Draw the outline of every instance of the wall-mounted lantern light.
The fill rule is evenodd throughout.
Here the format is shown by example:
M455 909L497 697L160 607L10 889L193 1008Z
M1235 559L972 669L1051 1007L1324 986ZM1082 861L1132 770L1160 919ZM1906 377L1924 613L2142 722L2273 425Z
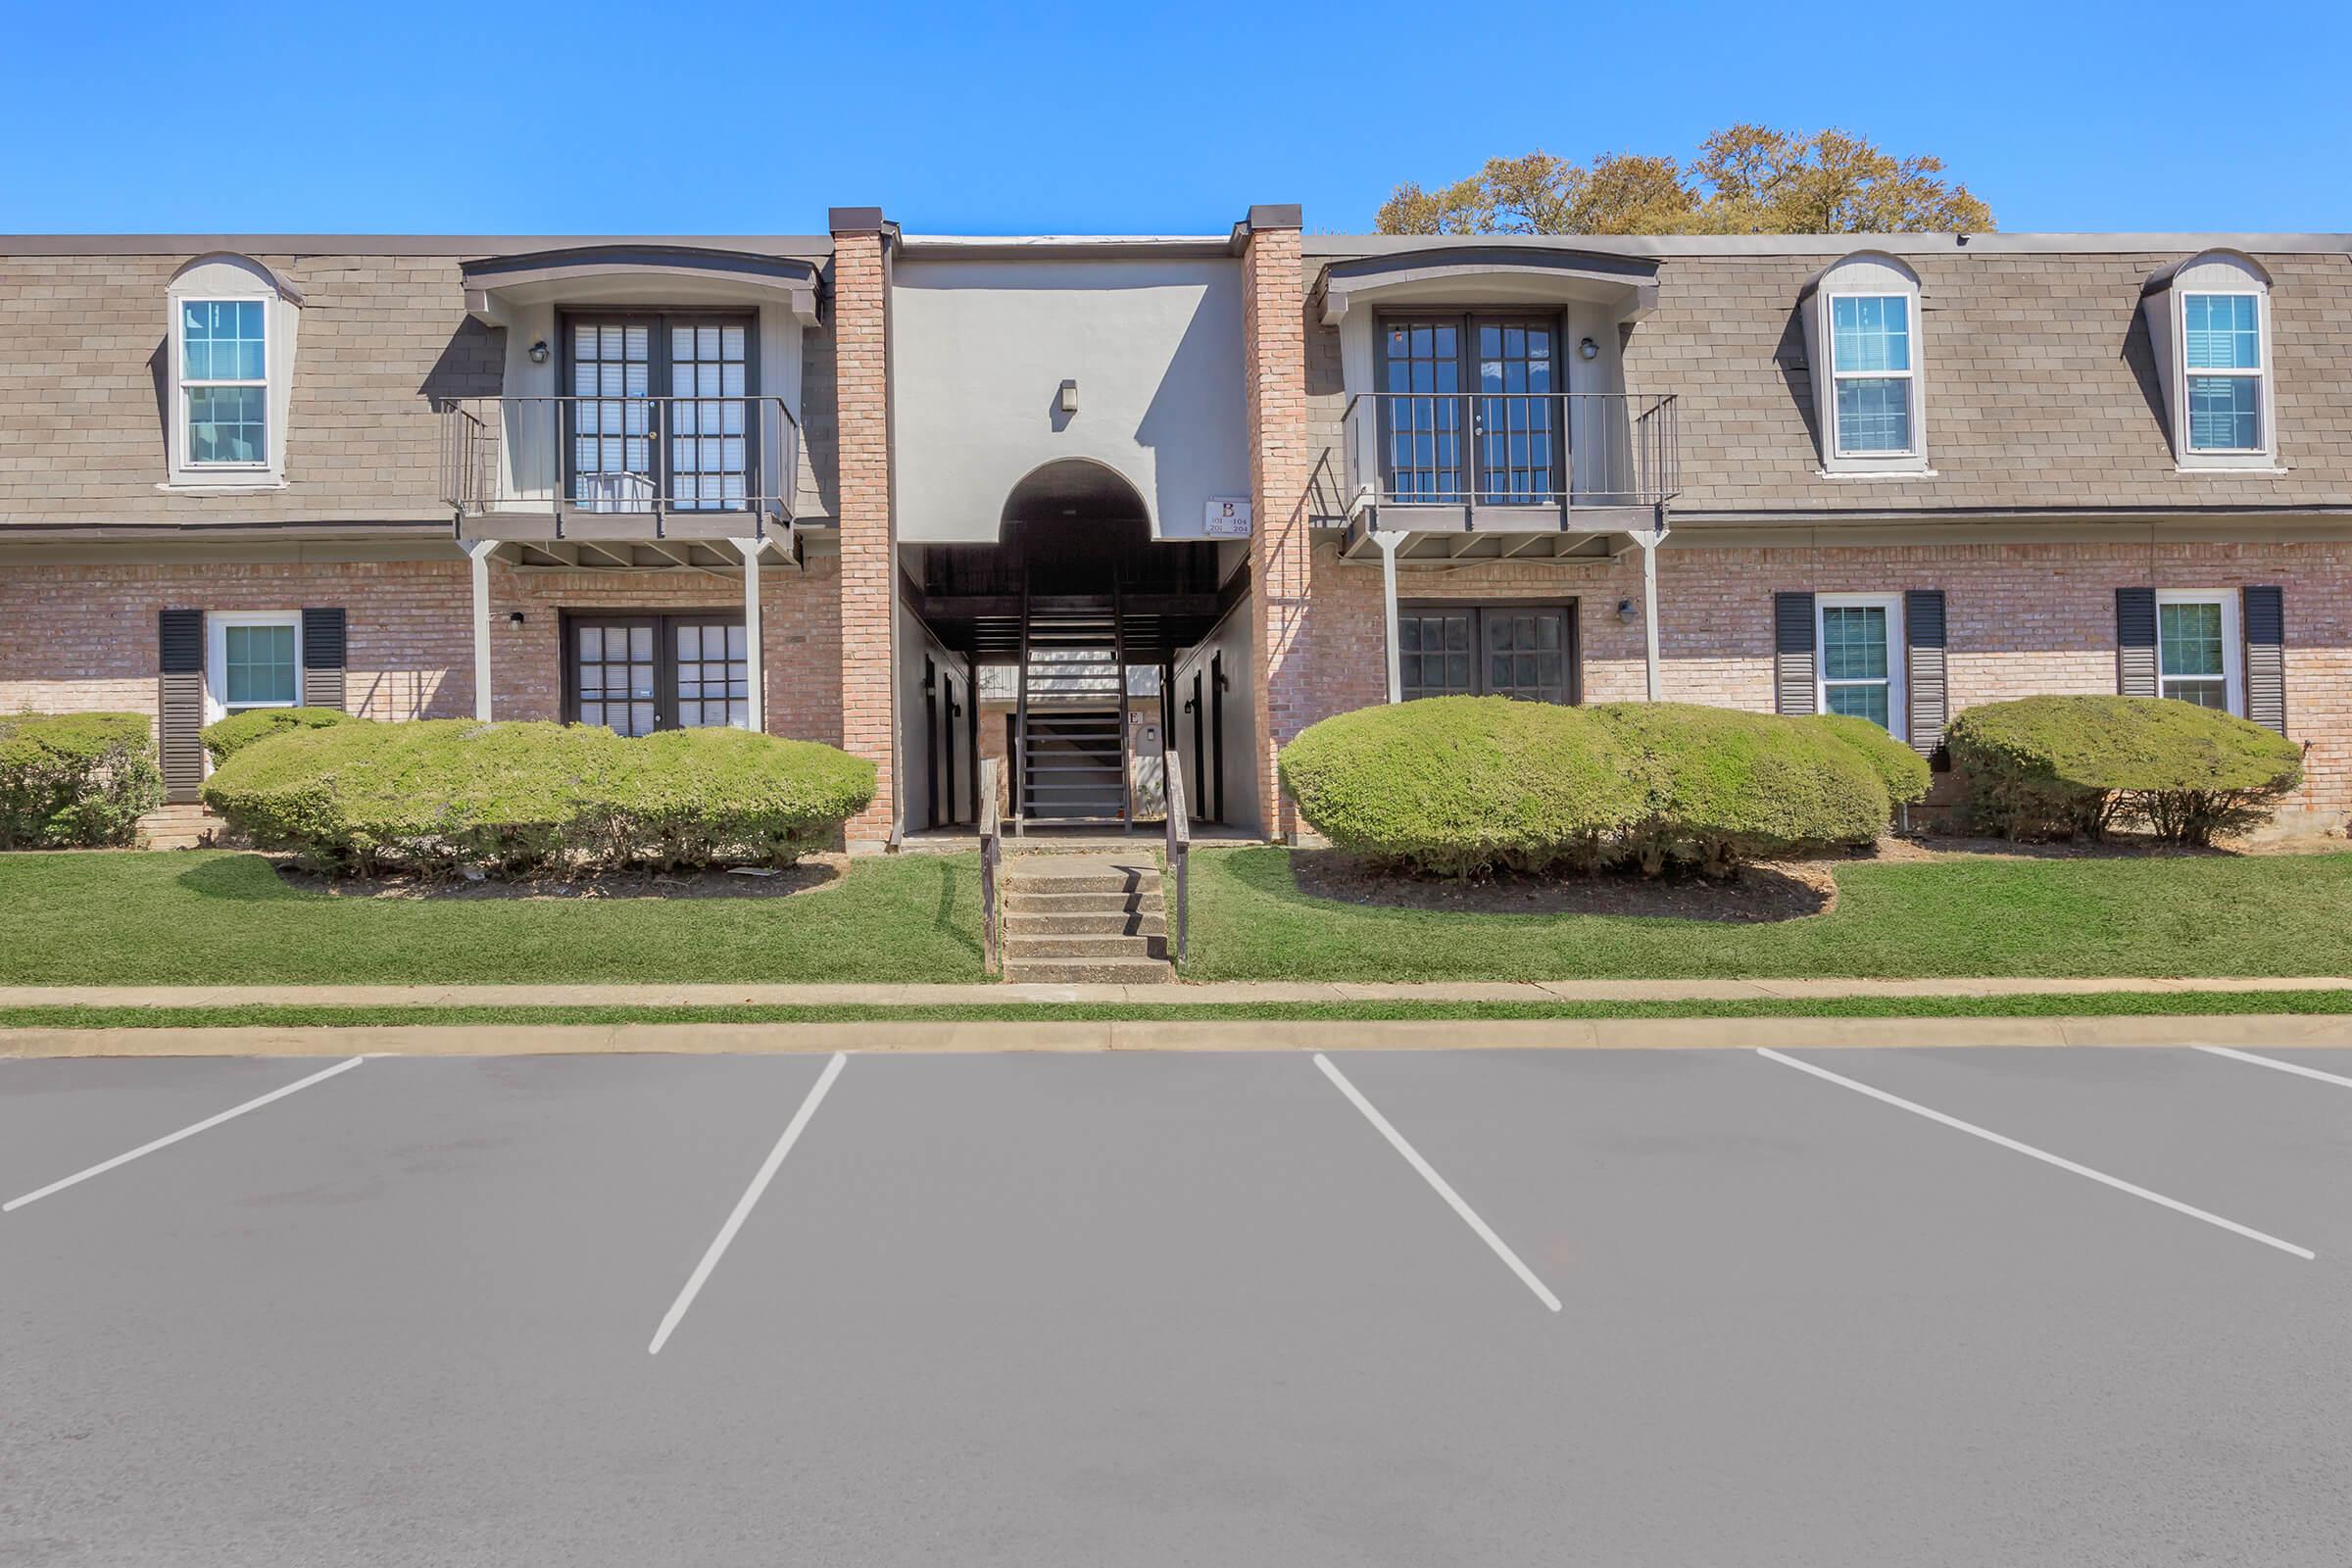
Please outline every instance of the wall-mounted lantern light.
M1615 612L1622 623L1631 623L1636 615L1636 604L1631 598L1626 598L1618 600Z
M1579 344L1579 353L1582 358L1589 362L1596 359L1599 351L1598 345L1592 337L1587 336L1582 339Z
M517 610L510 612L508 619L511 625L518 627L523 626L526 622L526 615L524 612Z
M1057 408L1063 415L1074 415L1078 410L1078 393L1077 382L1073 379L1063 379L1059 386Z
M542 339L534 342L527 351L530 361L535 365L542 365L546 363L550 355L549 345Z

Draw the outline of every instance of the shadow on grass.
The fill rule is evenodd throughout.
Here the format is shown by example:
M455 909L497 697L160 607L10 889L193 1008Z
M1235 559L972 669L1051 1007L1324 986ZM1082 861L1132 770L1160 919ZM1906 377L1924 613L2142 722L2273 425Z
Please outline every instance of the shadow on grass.
M1826 869L1751 865L1728 881L1686 875L1649 878L1614 871L1589 876L1506 876L1485 881L1454 881L1381 872L1337 850L1298 850L1242 858L1235 876L1253 891L1290 904L1428 914L1544 918L1585 915L1754 925L1800 920L1829 911L1836 905L1837 886Z
M176 880L181 886L203 897L250 902L278 902L317 899L322 895L289 885L277 872L272 862L260 855L244 854L209 858L179 874Z
M959 947L976 957L982 955L981 941L957 921L956 914L959 902L957 866L942 857L937 867L938 891L933 921L934 929L948 936Z

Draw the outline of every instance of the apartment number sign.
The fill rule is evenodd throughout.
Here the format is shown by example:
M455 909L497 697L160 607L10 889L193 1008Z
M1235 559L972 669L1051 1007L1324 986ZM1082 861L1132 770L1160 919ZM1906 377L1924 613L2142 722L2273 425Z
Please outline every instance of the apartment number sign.
M1205 537L1244 539L1250 537L1252 529L1252 503L1245 498L1211 499L1205 504Z

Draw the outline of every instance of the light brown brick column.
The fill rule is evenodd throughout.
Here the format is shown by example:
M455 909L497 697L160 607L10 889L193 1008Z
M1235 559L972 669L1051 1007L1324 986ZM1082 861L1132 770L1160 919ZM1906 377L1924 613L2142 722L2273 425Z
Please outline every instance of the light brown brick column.
M1305 382L1305 318L1299 207L1252 206L1244 259L1246 409L1254 530L1250 549L1253 653L1253 728L1261 821L1271 835L1296 829L1293 805L1281 794L1275 768L1279 748L1314 718L1307 630L1312 556L1307 505L1309 473Z
M837 381L839 580L842 657L840 662L842 744L848 752L873 760L878 768L875 802L845 828L852 849L872 847L887 839L894 822L896 744L892 628L895 594L895 547L889 412L889 316L886 248L890 240L879 208L836 208L830 214L834 243L832 310Z

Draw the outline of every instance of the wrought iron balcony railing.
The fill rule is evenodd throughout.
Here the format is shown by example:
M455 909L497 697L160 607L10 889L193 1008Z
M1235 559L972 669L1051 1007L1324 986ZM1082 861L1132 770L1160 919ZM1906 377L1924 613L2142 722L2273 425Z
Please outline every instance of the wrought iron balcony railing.
M747 514L788 521L794 516L802 435L794 414L779 397L597 397L550 395L456 399L442 405L439 458L443 500L466 516L506 514Z
M1374 506L1480 510L1492 508L1565 509L1653 506L1671 499L1679 490L1679 437L1676 399L1672 394L1482 393L1359 394L1347 405L1343 428L1349 514Z

